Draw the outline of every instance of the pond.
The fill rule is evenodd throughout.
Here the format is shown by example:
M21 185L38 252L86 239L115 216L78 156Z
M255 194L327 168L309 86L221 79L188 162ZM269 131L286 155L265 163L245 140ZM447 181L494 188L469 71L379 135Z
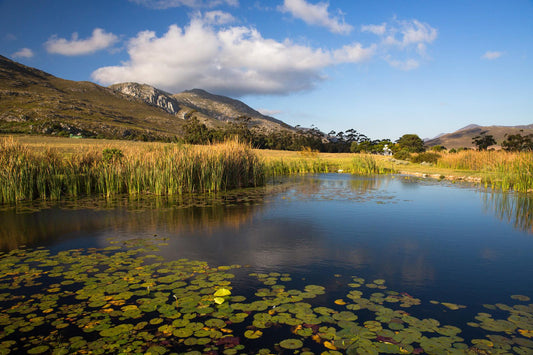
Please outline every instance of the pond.
M400 176L361 177L343 174L324 174L284 178L263 188L243 190L217 196L197 196L172 200L152 198L76 201L56 205L37 204L0 210L0 310L0 353L40 353L110 352L153 353L346 353L481 354L533 354L533 274L533 200L531 196L487 191L470 185Z

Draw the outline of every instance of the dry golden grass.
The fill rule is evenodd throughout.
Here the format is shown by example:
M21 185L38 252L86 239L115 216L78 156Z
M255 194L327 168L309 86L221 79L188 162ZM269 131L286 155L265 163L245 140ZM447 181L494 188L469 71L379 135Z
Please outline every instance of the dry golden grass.
M449 178L481 181L487 186L524 191L529 191L533 189L533 153L510 153L503 151L495 151L481 152L469 150L457 153L441 153L441 158L434 166L409 163L400 165L392 161L390 157L382 156L347 153L319 153L315 151L305 150L300 152L290 151L260 150L253 149L253 153L258 159L266 176L272 176L302 173L344 172L357 174L390 173L424 174ZM20 136L12 136L13 141L24 145L29 150L42 152L46 151L69 156L79 156L94 154L101 154L103 149L120 149L127 156L147 155L150 151L157 152L163 150L175 149L178 145L174 144L151 142L139 142L114 140L71 139L67 138L36 136ZM213 152L216 146L189 146L189 150L194 151L200 155L206 152ZM228 152L231 148L225 147Z

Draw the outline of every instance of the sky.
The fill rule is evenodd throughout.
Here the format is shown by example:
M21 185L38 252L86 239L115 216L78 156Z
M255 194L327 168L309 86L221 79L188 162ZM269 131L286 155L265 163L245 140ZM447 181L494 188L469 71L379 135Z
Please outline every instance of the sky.
M415 133L424 139L451 132L470 124L487 125L533 125L533 0L329 0L90 0L0 0L0 54L24 64L69 80L92 81L104 86L121 82L145 83L171 93L197 88L238 99L257 110L295 126L316 127L325 132L353 129L373 139L396 139L405 134Z

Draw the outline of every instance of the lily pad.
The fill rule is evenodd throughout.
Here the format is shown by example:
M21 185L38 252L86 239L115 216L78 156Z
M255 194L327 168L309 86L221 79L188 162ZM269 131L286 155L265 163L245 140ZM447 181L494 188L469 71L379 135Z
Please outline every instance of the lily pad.
M282 348L292 350L298 349L302 347L303 347L303 343L301 340L297 339L286 339L282 341L279 344Z
M244 336L249 339L256 339L260 338L263 334L263 332L259 330L247 330L246 332L245 330Z

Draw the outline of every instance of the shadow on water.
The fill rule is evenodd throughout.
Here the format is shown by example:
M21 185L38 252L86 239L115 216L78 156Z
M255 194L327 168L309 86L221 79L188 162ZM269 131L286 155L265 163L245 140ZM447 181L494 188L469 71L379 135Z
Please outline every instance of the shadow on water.
M285 186L278 185L265 188L246 189L215 195L189 195L173 198L154 196L143 196L138 198L120 197L106 199L100 198L73 200L57 202L36 202L3 207L0 211L0 250L5 251L12 250L23 246L28 247L47 246L82 235L89 236L106 229L110 234L117 230L123 235L138 236L139 231L155 234L162 232L177 234L184 232L200 229L206 232L228 226L236 227L250 219L252 215L262 208L267 198L286 188Z

